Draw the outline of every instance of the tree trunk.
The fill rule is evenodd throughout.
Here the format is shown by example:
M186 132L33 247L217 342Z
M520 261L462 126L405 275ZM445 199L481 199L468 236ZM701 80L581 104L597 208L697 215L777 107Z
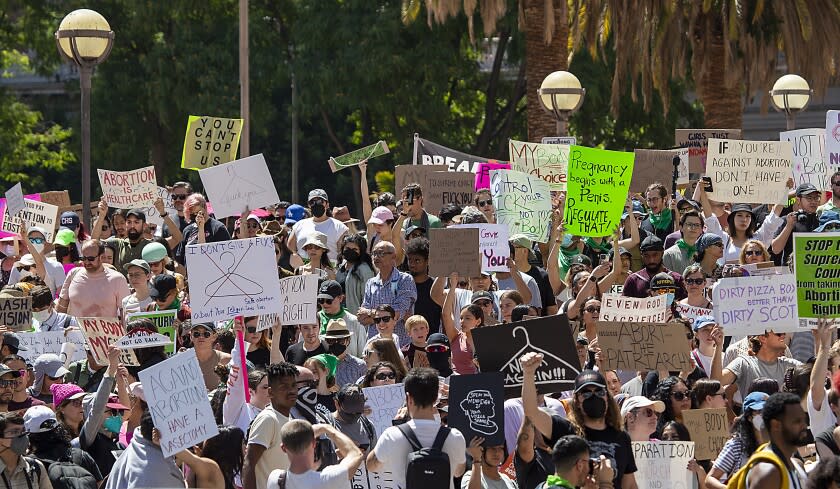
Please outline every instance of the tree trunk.
M702 74L697 84L698 96L704 107L705 128L728 129L742 129L743 104L742 83L743 77L741 72L731 73L726 73L726 67L724 41L722 32L715 32L709 44L709 48L705 53L708 68ZM726 82L728 76L730 83Z
M566 1L554 0L554 26L550 43L546 43L545 0L524 0L525 61L526 65L528 141L539 142L542 137L556 135L556 120L551 114L544 110L539 100L538 90L545 77L552 72L567 69L568 54L567 41L569 32Z

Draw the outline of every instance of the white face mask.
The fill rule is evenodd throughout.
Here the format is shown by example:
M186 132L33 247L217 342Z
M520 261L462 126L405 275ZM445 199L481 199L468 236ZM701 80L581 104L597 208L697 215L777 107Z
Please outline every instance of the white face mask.
M30 271L25 270L21 270L19 273L19 280L23 280L25 278L34 276L34 274Z
M763 418L760 414L758 414L753 417L752 422L752 423L754 427L757 431L762 431L764 427L764 423Z
M33 311L32 313L32 317L38 321L40 323L42 323L50 317L52 313L50 309L49 308L42 311Z
M0 246L0 251L7 256L14 256L14 247L15 246L6 244L1 247Z
M42 254L45 246L45 243L30 243L29 246L33 248L35 250L40 254Z

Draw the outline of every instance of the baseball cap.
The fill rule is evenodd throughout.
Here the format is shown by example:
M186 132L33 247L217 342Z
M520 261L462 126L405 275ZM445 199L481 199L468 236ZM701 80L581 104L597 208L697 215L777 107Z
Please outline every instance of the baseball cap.
M306 216L306 211L304 207L298 204L294 204L286 208L285 215L285 223L288 224L291 222L292 224L305 218Z
M146 217L144 212L140 209L134 208L126 212L126 218L132 216L136 217L137 219L145 222L146 221Z
M404 236L407 238L411 233L417 230L419 230L426 234L426 229L420 226L414 225L412 225L407 228L406 228L404 232Z
M639 215L639 217L643 218L647 215L645 214L643 205L638 200L632 200L632 212ZM622 220L628 216L628 212L626 210L622 215Z
M627 255L628 256L632 256L632 254L630 251L623 247L619 247L619 256L623 256Z
M132 260L123 267L127 273L131 267L138 267L142 269L147 273L150 273L150 266L146 260L138 259Z
M350 414L360 414L364 412L366 399L361 387L356 384L346 383L339 391L336 397L341 406L342 410Z
M474 304L480 300L487 300L493 303L493 296L490 292L484 291L476 291L472 293L471 299L471 303Z
M812 193L820 192L813 184L809 183L802 183L797 187L794 194L798 197Z
M70 372L63 365L64 363L57 354L46 353L37 357L33 367L36 374L42 374L54 378L62 377L68 374Z
M745 397L742 405L744 414L749 410L758 411L762 410L766 401L769 397L769 395L763 392L753 392Z
M333 299L343 294L343 290L341 286L337 281L333 280L325 280L321 285L318 292L317 299Z
M696 200L686 198L681 200L677 203L677 207L681 212L692 209L698 211L702 209L700 205Z
M36 405L27 409L23 417L25 430L30 433L43 433L52 430L58 423L56 417L55 412L45 405Z
M75 242L75 236L74 232L70 228L63 227L59 229L54 238L53 244L67 247L68 246Z
M576 393L585 387L590 386L600 387L606 389L606 382L603 376L599 372L592 370L584 370L575 378L574 392Z
M148 263L152 263L162 261L167 255L167 251L163 244L156 242L152 242L146 244L143 248L141 254L142 259Z
M20 377L20 372L17 370L12 369L8 366L5 364L0 364L0 377L1 377L6 374L10 373L12 374L14 378L16 378Z
M676 281L672 275L667 272L660 272L655 275L651 278L650 283L650 289L654 290L658 289L669 288L676 288Z
M326 201L329 201L327 193L322 189L314 189L309 192L307 199L307 203L311 201L316 198L320 198Z
M71 211L64 211L60 216L59 225L68 229L73 230L78 229L80 222L79 216L75 212Z
M31 266L35 265L34 257L30 254L26 254L22 256L21 256L20 260L14 263L13 267L24 266Z
M177 282L174 276L166 274L162 274L154 277L149 288L149 294L152 299L164 298L170 291L177 288Z
M388 208L383 206L380 206L373 209L371 216L367 223L370 224L385 224L389 220L393 220L394 218L392 211Z
M3 334L2 345L6 345L16 350L25 351L28 350L20 346L20 340L17 335L11 332L4 332Z
M664 245L661 239L654 235L649 235L641 243L639 248L641 252L650 251L664 251Z
M429 335L427 339L427 346L438 345L446 346L448 349L450 346L450 342L446 335L442 333L434 333Z
M706 315L704 316L699 316L694 319L693 324L693 331L697 332L705 326L712 325L716 324L715 318L712 316Z
M145 402L145 395L142 383L140 382L135 382L130 384L128 389L130 394L135 397L139 398Z
M571 258L570 265L583 265L591 267L592 263L591 259L587 256L582 254L578 254Z
M516 247L526 248L528 251L529 260L535 259L536 256L532 248L532 242L526 235L519 233L509 236L509 243Z
M639 408L652 407L655 413L662 413L665 409L664 401L655 400L651 400L643 396L633 396L624 400L621 409L621 416L623 417L633 410Z
M217 328L216 327L216 323L212 321L208 322L191 323L189 326L189 330L193 329L197 327L203 327L209 331L211 332L215 332Z

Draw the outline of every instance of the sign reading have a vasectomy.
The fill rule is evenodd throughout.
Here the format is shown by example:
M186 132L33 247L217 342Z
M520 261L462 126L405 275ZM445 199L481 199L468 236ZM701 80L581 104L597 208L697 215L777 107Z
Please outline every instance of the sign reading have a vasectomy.
M816 319L820 317L840 318L840 232L830 233L797 233L793 234L794 244L794 260L796 283L796 303L801 327L816 328Z

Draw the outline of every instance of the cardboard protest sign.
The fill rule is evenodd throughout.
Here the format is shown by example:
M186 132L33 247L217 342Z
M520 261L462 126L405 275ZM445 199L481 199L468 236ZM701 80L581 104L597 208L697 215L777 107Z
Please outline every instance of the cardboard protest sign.
M124 350L128 349L153 347L170 345L173 343L169 336L163 334L141 329L137 329L118 339L114 344L118 348Z
M785 275L726 278L718 280L712 290L712 297L714 316L719 326L723 328L725 334L737 337L747 335L764 334L765 330L772 330L776 332L795 332L799 326L796 299L797 295L796 280L792 274Z
M491 182L490 188L494 206L496 210L496 222L507 226L510 234L525 234L529 239L542 243L547 242L549 237L552 213L550 194L550 189L548 183L534 176L511 170L491 170L490 174Z
M619 227L633 173L635 153L602 150L578 146L571 146L569 161L569 172L566 197L563 217L567 232L573 235L599 237L608 236Z
M454 376L450 377L448 426L455 428L461 431L465 438L470 440L474 437L484 437L486 446L502 445L505 441L504 430L504 381L501 372L488 372L479 374Z
M64 343L71 343L76 347L70 360L75 361L84 360L86 356L84 348L85 344L85 340L83 334L79 331L74 329L68 332L66 336L63 330L43 332L20 332L16 333L22 347L17 354L24 358L28 362L33 363L37 357L43 354L49 353L58 355L61 351Z
M694 459L701 460L715 459L726 442L730 438L728 430L729 425L726 415L726 408L710 408L706 409L692 409L683 411L683 423L688 430L695 445Z
M450 228L476 228L479 232L479 249L482 271L500 271L505 272L510 270L506 263L510 255L510 249L508 241L509 237L508 227L503 224L475 223L477 224L464 224L451 226Z
M68 207L72 205L68 190L62 190L60 191L49 191L38 194L40 197L39 201L53 205L54 205L60 208L64 207Z
M233 119L204 116L197 116L189 115L181 163L181 168L192 169L201 169L220 165L235 160L243 124L243 119Z
M827 166L826 172L829 177L835 172L840 170L840 110L827 110L826 115L825 140L825 148L826 152L824 160Z
M2 230L8 233L18 234L20 231L21 222L24 221L28 229L36 226L42 228L47 242L52 242L57 227L58 213L58 207L53 205L25 198L24 201L25 206L16 216L12 216L5 212L3 219Z
M711 178L713 192L707 192L710 199L720 202L745 203L760 203L777 204L787 201L787 180L792 174L792 152L791 143L787 141L750 141L715 139L710 139L707 158L706 175Z
M191 349L173 356L162 362L140 371L139 376L143 385L147 403L155 425L161 433L160 447L165 457L169 457L185 449L200 443L218 434L218 430L206 390L200 366L194 350Z
M701 174L706 172L708 140L710 138L725 139L741 139L741 129L675 129L675 141L677 146L689 149L689 172Z
M490 171L498 169L510 169L511 167L510 163L489 163L480 163L475 174L475 183L474 187L477 192L480 189L489 189L490 183Z
M598 345L601 349L603 368L610 370L645 370L692 371L693 367L690 353L691 349L686 339L685 327L680 323L650 323L598 321Z
M600 321L629 322L665 322L667 317L667 306L666 297L662 295L644 298L639 298L629 297L611 293L607 293L602 295L601 306L601 311L599 317Z
M674 157L678 159L677 169L678 173L677 185L687 185L689 180L687 150L683 148L665 150L654 150L638 149L634 150L635 156L632 180L630 186L630 193L644 193L648 186L655 182L663 183L670 191L674 168Z
M402 189L409 184L417 182L425 192L427 185L428 176L434 172L447 171L446 165L397 165L394 170L395 186L395 197L401 198Z
M273 237L258 236L253 238L192 245L187 246L186 253L188 257L187 268L190 279L190 291L193 322L203 322L228 319L239 315L249 316L281 311L283 306L277 293L280 287L275 258Z
M536 373L536 385L540 393L558 392L570 388L581 368L568 320L564 314L488 327L486 326L473 331L473 338L477 357L483 372L501 372L504 378L505 398L512 398L521 396L522 374L519 358L527 352L536 352L544 355L544 359Z
M689 305L688 304L676 303L677 310L683 318L689 319L693 321L696 317L705 316L709 316L713 315L713 310Z
M246 208L255 209L277 203L279 198L265 160L262 154L258 154L219 166L200 170L199 175L217 218L233 216L239 216Z
M274 324L281 316L277 313L271 313L269 314L264 314L259 316L257 330L259 332L271 328ZM281 288L282 286L282 280L281 282ZM316 297L317 299L317 292Z
M546 144L509 140L509 154L512 170L535 176L544 180L549 184L551 190L560 191L566 190L570 146L559 144Z
M281 302L281 308L277 311L280 315L281 325L318 324L317 313L318 276L313 274L287 277L279 281L279 287Z
M98 169L99 180L104 198L109 207L127 209L152 206L158 196L155 169L152 165L142 168L124 172Z
M823 233L794 233L794 260L796 287L796 304L801 327L816 328L817 324L816 319L820 317L836 318L840 317L840 232L825 232Z
M353 151L337 157L330 157L328 162L333 173L345 168L355 166L368 161L369 159L389 153L389 149L385 141L381 140L376 143Z
M25 208L24 198L20 182L5 192L6 201L6 209L9 215L13 216L17 216L17 214Z
M688 463L694 458L695 442L669 441L657 441L639 442L633 441L632 446L634 459L638 470L634 474L639 489L684 489L692 487L695 474L687 469Z
M4 297L0 298L0 324L4 325L14 331L24 331L32 328L32 314L31 297L27 296L23 297Z
M485 162L498 162L494 159L467 154L424 139L415 134L414 142L413 165L445 165L447 171L464 171L476 173L479 164ZM403 187L396 187L398 191Z
M371 407L371 414L366 416L376 429L377 436L380 436L388 427L392 426L392 421L398 411L405 403L405 397L404 384L396 384L362 388L366 399L366 406Z
M479 253L479 229L464 229L446 228L444 229L430 229L428 234L430 242L429 259L429 275L436 277L445 277L456 271L461 277L476 277L480 275L482 268L481 257Z
M826 148L826 136L824 128L812 128L780 132L780 140L790 142L792 147L792 168L795 186L805 183L810 183L820 190L830 190L829 174L825 160Z
M442 171L426 174L425 184L422 188L423 194L423 204L427 212L437 215L445 204L456 204L462 207L473 205L475 174L468 172L449 172Z
M6 211L6 201L5 197L0 197L0 213L4 216L9 215ZM29 194L24 196L24 198L36 201L40 201L40 194ZM16 233L7 232L0 229L0 237L8 237L15 236ZM6 219L4 217L4 222Z
M109 346L113 344L118 340L123 337L126 333L123 323L119 318L99 318L91 317L87 318L79 317L77 321L82 331L91 350L92 354L98 365L108 365L109 362L107 354ZM126 365L131 365L135 366L139 365L133 350L123 350L120 355L120 362Z
M174 353L176 340L175 325L178 310L169 310L131 313L126 316L126 324L136 319L146 318L150 320L157 328L159 332L168 336L172 343L165 346L164 351L170 354Z

